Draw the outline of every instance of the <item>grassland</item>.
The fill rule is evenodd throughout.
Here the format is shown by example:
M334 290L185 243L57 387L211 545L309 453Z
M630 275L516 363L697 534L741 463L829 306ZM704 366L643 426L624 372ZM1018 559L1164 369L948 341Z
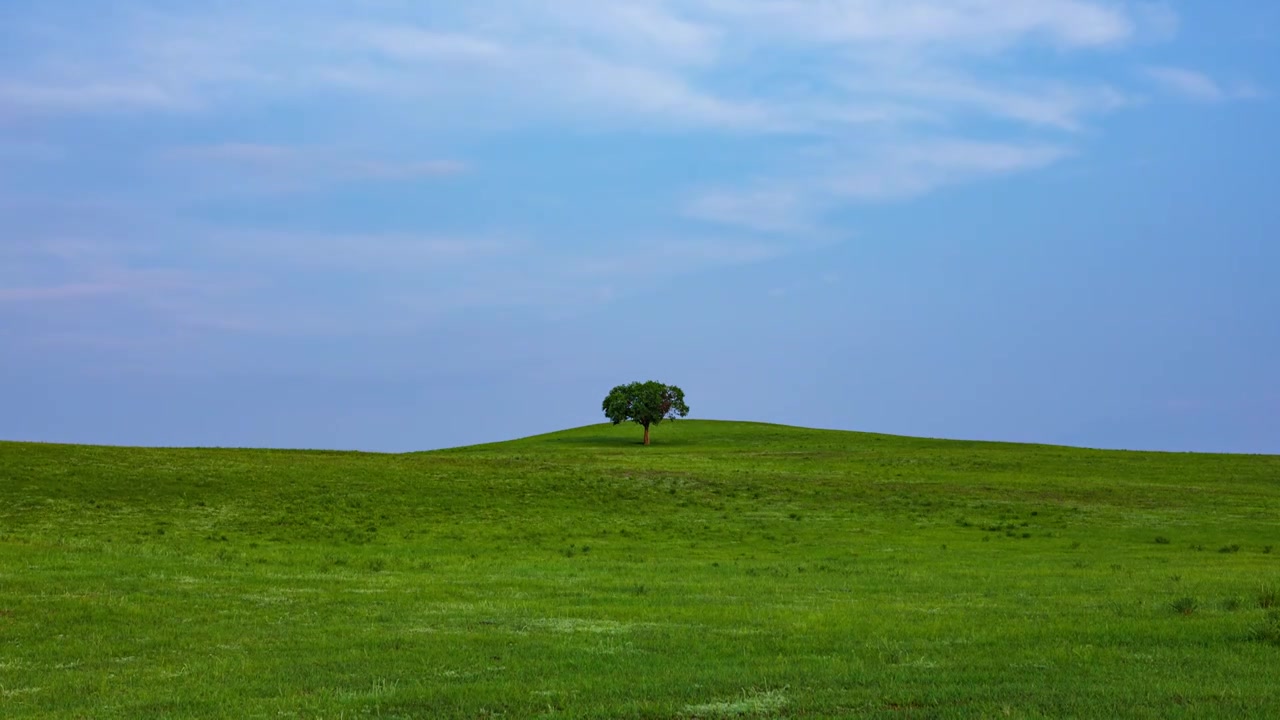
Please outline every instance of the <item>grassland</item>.
M0 718L245 718L1206 717L1280 717L1280 458L1107 452L1036 446L935 441L752 424L687 421L657 428L654 447L642 448L636 427L596 426L507 443L409 455L0 444Z

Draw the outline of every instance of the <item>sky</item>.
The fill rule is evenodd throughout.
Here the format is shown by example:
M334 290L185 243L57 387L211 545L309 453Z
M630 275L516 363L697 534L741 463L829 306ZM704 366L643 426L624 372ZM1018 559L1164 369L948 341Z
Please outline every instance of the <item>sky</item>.
M1179 451L1280 453L1280 4L1267 0L1180 2L1105 0L282 0L268 3L126 0L0 3L0 439L135 445L290 447L409 451L507 439L603 421L599 403L613 385L650 378L683 387L693 416L924 436Z

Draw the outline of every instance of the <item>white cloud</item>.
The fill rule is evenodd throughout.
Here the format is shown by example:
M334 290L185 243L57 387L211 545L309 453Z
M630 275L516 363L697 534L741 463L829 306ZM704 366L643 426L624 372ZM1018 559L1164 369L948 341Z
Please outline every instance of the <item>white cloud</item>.
M750 128L764 129L775 123L770 112L755 102L729 99L698 88L680 75L655 68L615 61L604 56L583 51L546 49L529 52L524 59L521 86L516 92L533 106L541 106L562 117L564 109L573 114L597 119L604 118L634 126L655 123L735 129ZM638 123L632 119L637 116L648 119Z
M83 300L97 300L104 297L121 297L144 298L172 292L181 292L193 286L186 274L171 270L147 268L133 268L113 265L100 267L89 266L74 268L70 276L42 284L0 285L0 303L29 305L49 302Z
M743 241L728 234L722 237L649 236L641 230L584 251L518 237L408 233L268 232L201 226L178 219L152 222L143 237L134 237L131 224L95 223L94 229L66 237L29 235L17 246L0 245L0 313L25 313L33 318L56 308L61 317L90 317L99 312L151 333L228 333L282 336L340 336L408 333L427 320L466 310L519 307L547 312L575 312L650 291L659 284L721 267L758 262L778 257L792 248L781 242ZM49 325L49 335L85 329L72 320L69 327ZM633 281L637 273L655 278L641 288Z
M716 189L694 195L684 210L688 216L753 231L803 235L812 234L825 210L850 202L882 202L912 198L944 187L978 179L996 177L1047 166L1071 154L1064 146L1044 143L1019 143L980 141L952 138L916 138L885 141L869 147L830 147L824 153L830 160L800 176L775 179L770 186Z
M1224 99L1225 93L1212 79L1202 73L1175 68L1148 68L1147 73L1152 80L1167 90L1191 99L1213 102Z
M607 45L612 51L631 57L666 63L703 63L714 60L719 51L723 31L709 24L697 22L673 13L664 2L601 2L597 0L563 0L553 3L539 2L525 4L535 14L544 14L547 20L571 32L582 33L587 41Z
M942 47L946 49L991 51L1042 37L1065 47L1091 47L1117 44L1126 41L1135 33L1135 18L1116 5L1084 0L1021 0L1015 3L1007 0L852 0L816 2L805 0L703 0L703 6L754 28L829 43L866 43Z
M360 13L324 4L297 21L286 11L241 11L199 19L152 12L125 32L102 35L111 52L99 58L77 57L73 84L65 73L24 78L27 105L49 112L88 111L96 107L145 111L304 99L321 92L337 108L367 102L374 107L360 118L363 136L378 136L380 120L412 115L426 133L446 127L450 132L483 133L524 126L582 127L620 131L715 131L742 134L807 135L854 154L877 172L839 183L864 190L804 197L785 176L762 179L754 189L712 189L691 200L686 215L779 233L804 231L823 207L836 197L901 197L989 173L984 167L955 161L934 165L911 159L911 148L942 134L963 140L969 124L999 122L1021 131L1080 131L1091 119L1133 102L1102 78L1048 78L990 61L1010 58L1024 46L1050 46L1061 52L1083 52L1130 43L1152 15L1148 6L1093 0L869 0L691 0L683 3L649 0L539 2L482 0L433 13L378 5ZM410 179L461 173L465 165L449 159L363 159L331 150L229 142L179 150L170 157L198 166L195 178L232 177L234 187L289 190L325 182ZM93 88L140 87L132 104ZM75 58L78 51L67 41L61 51ZM866 134L869 124L886 130Z
M1253 99L1262 95L1258 89L1250 85L1244 84L1232 86L1225 86L1202 72L1177 67L1163 66L1145 67L1145 75L1162 90L1188 100L1200 102L1213 103L1231 100Z
M609 123L629 127L704 127L771 132L811 131L837 124L876 120L936 116L939 106L967 108L980 114L1051 127L1077 129L1083 116L1112 110L1126 102L1124 94L1098 82L1075 84L1025 77L1011 83L997 75L980 81L960 71L973 58L983 58L1022 45L1045 43L1076 50L1124 44L1136 35L1146 14L1120 5L1081 0L1026 0L1014 5L1002 0L856 0L695 0L680 4L650 0L539 2L527 0L508 3L476 2L464 14L465 29L445 32L403 22L367 27L355 37L366 46L414 66L382 69L380 83L365 70L335 72L355 84L424 97L447 97L451 105L501 97L507 111L538 121ZM767 57L780 53L804 53L800 64L770 62Z
M887 147L867 158L861 168L829 178L825 186L836 196L860 200L876 200L912 197L945 186L977 178L999 176L1048 165L1066 156L1068 151L1056 145L989 142L958 139L937 139Z
M624 280L638 273L656 273L669 277L697 272L710 267L747 264L775 258L785 253L787 248L776 243L719 239L647 239L640 242L640 249L631 251L615 248L610 254L574 260L566 264L565 269L572 275L586 275L611 281Z
M293 190L322 184L369 180L391 180L400 181L451 176L467 172L467 164L454 160L389 160L364 152L325 147L309 147L256 143L227 142L222 143L171 148L161 153L160 158L166 166L177 165L183 172L184 182L189 184L198 179L211 180L223 179L234 187L279 190Z
M839 118L841 108L865 105L851 91L835 92L841 82L879 85L875 104L917 105L928 88L906 84L922 68L927 78L962 67L962 57L987 56L1021 46L1046 43L1074 51L1129 42L1152 14L1145 6L1091 0L803 0L637 0L589 1L479 0L451 10L367 6L361 11L324 2L306 7L215 12L189 18L171 11L138 11L139 20L100 34L100 41L86 46L73 30L40 50L47 57L8 78L0 71L0 95L12 105L45 112L190 109L331 90L446 101L459 112L480 99L527 119L640 125L719 127L793 131ZM952 89L951 100L1039 124L1069 126L1091 108L1115 103L1090 87L1055 86L1047 94L1007 88L998 77ZM777 81L784 66L797 84L814 87L824 101L799 103ZM766 59L780 52L806 54L796 70ZM911 75L866 67L877 58L913 68ZM481 125L495 119L471 113ZM50 73L48 66L75 69Z
M437 61L441 60L492 63L499 63L508 59L508 53L502 45L482 38L460 33L446 33L430 31L416 27L399 25L371 25L352 34L352 39L389 56L400 59Z
M104 80L99 81L50 83L38 82L5 82L0 78L0 111L39 110L47 112L77 112L86 111L131 112L146 110L174 110L191 108L191 100L173 89L145 81L140 82Z
M67 283L48 286L0 287L0 302L17 302L26 303L74 299L119 293L127 288L117 284L96 282L83 282L79 283Z
M199 194L209 187L285 190L346 182L435 178L469 171L465 163L445 155L423 155L420 147L474 147L509 129L590 133L678 133L690 138L765 138L735 183L691 172L699 189L671 189L685 203L672 214L747 231L747 240L654 242L635 255L612 248L562 258L549 283L591 273L612 284L614 274L656 258L698 268L764 260L824 234L822 215L843 205L911 198L947 186L1044 167L1070 155L1075 142L1098 118L1136 102L1113 72L1136 64L1127 53L1144 40L1172 38L1178 18L1165 3L1112 0L485 0L423 3L282 0L266 4L218 3L196 11L153 0L123 0L118 13L99 14L92 23L49 22L39 42L10 52L20 60L0 67L0 114L205 113L216 128L220 112L251 118L264 109L296 113L272 137L306 124L310 146L243 142L243 136L150 153L163 180L179 169ZM541 285L513 282L524 264L545 265L528 246L505 238L450 238L428 233L208 233L200 237L195 256L240 263L269 277L289 267L311 273L470 270L476 282L463 288L456 275L436 275L429 302L448 296L452 303L561 296ZM1228 87L1198 72L1153 66L1144 79L1181 96L1208 102L1244 96L1249 88ZM92 273L68 277L67 293L101 291L104 281ZM308 125L307 110L319 106L341 118L329 131ZM608 296L600 287L573 297Z
M406 233L336 234L309 232L233 232L207 230L201 240L203 256L233 261L245 268L259 268L272 271L290 268L345 273L420 273L498 257L510 256L520 250L523 244L517 241L482 237L454 237Z
M697 194L689 201L684 210L686 215L695 219L734 226L758 232L773 233L797 233L812 230L814 209L811 193L806 193L796 188L768 186L738 190L714 189Z
M1054 81L1008 80L1002 85L993 85L953 71L939 71L932 75L921 72L891 79L884 90L885 94L896 94L923 107L934 107L936 113L948 115L968 114L1011 121L1037 127L1070 131L1080 130L1086 118L1115 110L1133 102L1124 93L1106 85L1074 86Z

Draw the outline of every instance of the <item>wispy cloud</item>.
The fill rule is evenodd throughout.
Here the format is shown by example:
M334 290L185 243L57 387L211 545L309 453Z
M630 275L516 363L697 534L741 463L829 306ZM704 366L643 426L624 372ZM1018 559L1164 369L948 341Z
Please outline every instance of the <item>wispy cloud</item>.
M883 151L872 154L862 169L832 176L825 184L835 195L860 200L894 199L916 196L938 188L978 178L998 176L1046 166L1068 155L1069 151L1058 145L975 141L962 139L934 139L887 147Z
M843 2L807 2L803 0L706 0L701 4L749 26L830 43L875 43L915 46L942 44L944 48L988 52L1042 37L1062 47L1094 47L1118 44L1130 39L1137 30L1134 17L1117 5L1086 0L1026 0L1015 4L1002 0L968 0L959 3L946 0L902 0L894 3L881 0L847 0Z
M823 213L842 204L892 201L915 197L947 186L1034 169L1052 164L1071 154L1066 146L1048 143L1015 143L969 140L961 138L917 138L879 143L869 146L832 146L824 153L829 159L810 167L802 174L776 178L764 184L739 188L721 188L694 194L684 209L690 217L758 232L792 234L814 232Z
M223 175L239 187L248 186L281 190L295 189L323 184L362 181L403 181L459 175L469 169L465 163L455 160L389 160L362 153L335 149L256 143L227 142L207 145L187 146L167 149L160 154L160 159L171 165L180 166L189 183L192 178L215 179Z
M139 82L103 79L99 80L78 81L0 82L0 109L11 112L26 111L38 111L51 113L92 111L97 112L130 112L161 109L166 110L186 109L192 107L192 101L168 88L144 81Z
M576 117L634 124L636 116L669 124L732 127L763 127L771 120L754 101L733 100L697 86L690 77L663 64L661 56L636 58L632 53L600 50L567 39L539 40L525 37L489 39L467 34L437 32L413 25L370 26L352 35L351 42L396 63L378 68L377 79L364 84L366 88L393 93L403 98L444 97L460 103L501 101L507 112L526 113L526 121L570 121ZM619 22L627 15L618 8L608 14L595 13L596 20L610 19ZM560 9L547 15L567 20L571 17ZM610 28L619 35L627 35L625 24ZM574 15L573 28L588 17ZM493 122L494 118L476 118L478 123Z
M1213 103L1234 100L1256 99L1261 96L1261 91L1253 85L1247 84L1224 85L1203 72L1183 68L1166 66L1153 66L1145 68L1145 75L1162 90L1188 100L1200 102Z
M797 0L694 0L679 4L654 0L540 2L483 0L453 9L412 10L370 6L357 22L328 2L318 4L297 21L289 12L243 11L185 17L150 9L109 36L115 41L87 56L71 36L51 45L74 73L38 70L0 80L0 94L12 104L45 111L184 108L327 90L470 102L502 100L510 111L564 120L577 117L635 125L636 116L664 124L776 130L815 125L811 103L795 104L794 87L821 83L827 95L844 80L881 86L879 94L899 98L937 96L939 88L952 87L952 101L1000 109L1010 117L1051 124L1070 124L1076 111L1115 100L1089 97L1098 91L1061 86L1037 98L994 81L910 87L908 75L867 68L876 58L936 75L966 58L981 59L1029 45L1047 44L1069 51L1124 45L1154 21L1138 7L1095 0L1024 0L1012 6L1002 0L936 0L804 2ZM803 75L788 79L759 57L780 52L801 54Z
M525 244L515 240L486 237L459 237L406 233L335 234L315 232L235 232L208 230L203 233L204 256L233 262L240 267L250 269L258 268L273 272L311 269L342 273L418 274L452 268L464 264L510 256L525 250Z
M180 273L167 270L113 267L83 268L71 274L81 279L56 281L48 284L34 285L0 286L0 303L23 304L36 304L61 301L90 300L112 296L144 297L187 287L189 280Z
M0 287L0 302L21 302L25 303L74 299L105 295L117 294L126 290L126 286L113 283L70 283L57 285L38 287Z
M520 308L548 312L577 312L654 290L685 277L717 268L769 260L792 250L784 243L724 237L651 236L638 231L585 251L552 246L543 238L397 233L270 232L228 229L177 221L144 239L128 237L130 226L100 227L94 241L53 237L0 248L0 313L25 312L29 318L52 312L109 316L138 330L148 327L153 334L202 333L286 336L341 336L406 333L455 312L498 308ZM82 335L86 328L74 323L49 323L49 336ZM174 253L171 238L183 238L183 252ZM636 273L651 276L653 280L637 285Z
M594 301L619 296L624 272L663 263L693 271L772 259L832 236L825 218L852 204L906 200L950 186L1044 168L1075 154L1104 117L1131 107L1152 84L1174 95L1212 103L1252 92L1172 65L1149 67L1135 78L1142 44L1173 39L1178 17L1166 3L1121 0L483 0L461 3L351 3L329 0L178 6L153 0L124 0L70 16L55 3L31 4L19 30L0 29L8 53L0 71L0 115L31 128L70 126L50 118L107 123L127 148L79 147L70 133L47 145L106 159L106 170L66 177L148 208L126 227L31 209L21 224L46 228L43 260L24 259L32 277L0 273L5 301L143 299L170 316L225 327L249 327L270 314L283 324L306 308L327 310L333 318L392 315L400 309ZM646 228L596 216L583 236L604 227L610 239L561 238L530 210L464 228L435 226L431 213L369 220L395 202L447 209L453 197L431 193L491 179L513 195L475 200L479 207L545 192L572 196L571 184L538 186L557 171L555 150L520 162L549 168L517 189L524 175L501 178L504 143L545 144L603 136L677 139L648 164L666 168L660 203L645 208ZM223 191L258 195L303 189L296 214L271 206L272 229L254 226L256 196L211 209L190 207ZM749 155L706 173L686 153L704 143L731 146L750 139ZM351 200L339 213L344 230L317 230L326 220L305 215L332 198ZM124 272L158 268L201 279L184 285ZM362 272L380 278L336 300L331 292ZM590 183L608 182L604 161L592 167ZM31 153L11 143L0 155ZM430 180L406 188L369 187Z
M779 257L791 249L778 243L707 238L679 238L675 239L643 239L636 250L614 249L610 253L569 260L562 266L567 275L588 277L611 285L624 282L638 273L672 278L699 272L709 267L748 264Z
M1134 101L1125 92L1103 83L1073 85L1054 80L1021 78L1008 78L998 86L952 70L922 68L915 71L881 79L881 91L901 102L932 110L935 117L960 117L969 116L1002 120L1035 128L1068 131L1079 131L1088 119L1125 107Z
M512 59L512 55L504 45L480 37L458 32L438 32L415 26L390 24L386 25L369 25L350 32L352 41L390 57L403 60L440 61L488 64L498 66L508 64Z
M733 226L757 232L785 234L811 231L816 203L820 196L802 183L786 186L776 181L760 187L737 189L714 189L695 194L688 202L684 209L686 215L694 219Z

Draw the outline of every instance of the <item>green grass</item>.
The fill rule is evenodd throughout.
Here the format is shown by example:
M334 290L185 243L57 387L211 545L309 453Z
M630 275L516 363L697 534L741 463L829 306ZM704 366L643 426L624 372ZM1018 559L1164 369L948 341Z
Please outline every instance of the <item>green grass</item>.
M501 444L409 455L0 444L0 716L7 718L383 718L1280 717L1280 552L1280 458L1109 452L1052 447L924 440L741 423L684 421L655 429L655 446L640 448L638 428L596 426Z

